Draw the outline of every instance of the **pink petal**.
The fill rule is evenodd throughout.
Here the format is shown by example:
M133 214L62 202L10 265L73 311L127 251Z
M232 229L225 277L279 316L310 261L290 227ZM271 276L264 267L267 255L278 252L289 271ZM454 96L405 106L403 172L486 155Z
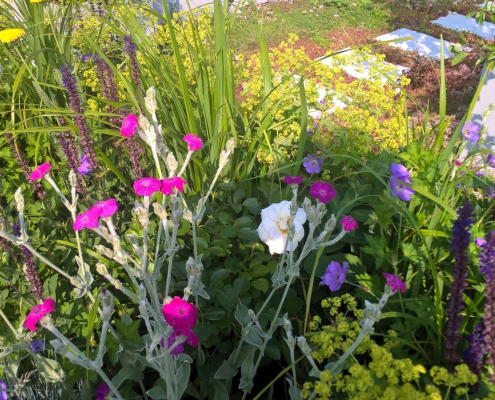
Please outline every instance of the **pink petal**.
M55 307L56 305L55 301L51 298L47 298L43 303L41 306L41 311L43 315L46 315L50 313L51 312L55 311Z
M138 121L137 117L133 114L130 114L126 116L122 122L121 128L120 132L123 137L131 137L135 132L138 126Z

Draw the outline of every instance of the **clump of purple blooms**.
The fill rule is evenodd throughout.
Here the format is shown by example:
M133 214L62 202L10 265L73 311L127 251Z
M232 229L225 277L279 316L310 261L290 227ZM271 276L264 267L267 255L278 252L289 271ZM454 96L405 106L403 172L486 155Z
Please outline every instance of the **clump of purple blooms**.
M446 349L444 353L445 359L450 362L450 368L453 369L454 365L459 362L461 358L457 351L458 344L461 336L462 313L465 307L463 294L468 284L467 279L469 273L468 260L468 248L471 236L470 231L473 222L472 218L473 210L471 203L467 200L462 208L458 210L458 217L453 226L453 238L451 244L455 262L453 272L453 278L450 290L450 296L447 309L447 323L444 332Z
M393 197L397 197L402 200L406 201L410 201L412 196L415 193L414 190L404 185L404 183L412 184L409 172L405 166L401 164L392 163L390 168L391 174L389 182L390 182L391 193Z
M476 374L480 379L483 362L483 358L485 354L486 350L485 324L482 318L479 323L474 328L473 332L467 339L469 346L463 353L465 362L469 367L472 373Z
M321 172L321 168L323 161L319 158L314 155L307 155L303 160L303 165L307 172L312 174L313 173L319 173Z

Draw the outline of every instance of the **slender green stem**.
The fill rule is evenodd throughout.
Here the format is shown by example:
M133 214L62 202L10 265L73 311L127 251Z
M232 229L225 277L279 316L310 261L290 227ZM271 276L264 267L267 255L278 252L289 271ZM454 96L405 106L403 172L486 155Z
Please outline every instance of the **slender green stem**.
M6 315L5 315L1 309L0 310L0 316L3 318L5 322L11 330L13 332L14 336L18 333L17 332L13 326L10 322Z

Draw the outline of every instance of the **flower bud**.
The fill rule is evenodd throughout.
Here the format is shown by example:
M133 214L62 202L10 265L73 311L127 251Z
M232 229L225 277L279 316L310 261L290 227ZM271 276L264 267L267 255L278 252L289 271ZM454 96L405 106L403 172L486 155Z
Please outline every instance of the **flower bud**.
M148 111L153 115L156 113L157 104L156 103L155 91L154 87L150 87L146 92L145 103L145 105Z
M304 355L307 357L311 356L312 351L311 347L307 344L306 338L302 336L298 336L300 337L297 337L297 343Z
M107 268L103 263L99 262L96 265L96 269L99 274L103 276L105 276L109 274Z
M144 132L150 131L149 130L151 125L150 124L149 120L142 114L140 114L138 118L138 121L139 125Z
M324 230L327 232L332 232L335 227L336 223L336 219L334 214L332 214L325 224Z
M99 297L100 303L102 306L102 310L103 318L108 321L108 319L109 321L114 310L114 303L113 296L110 291L103 289L102 289L98 296Z
M228 151L222 150L219 158L219 166L221 167L225 166L228 161L229 155Z
M227 142L226 146L227 152L232 153L233 153L235 146L235 142L233 137L231 137Z
M166 220L168 215L166 211L162 205L158 203L154 202L156 203L153 203L154 212L160 219L165 220Z
M77 178L76 173L72 170L70 170L69 175L69 181L71 188L76 188L77 186Z
M113 258L114 254L114 252L110 249L102 245L96 245L95 248L97 252L98 253L105 256L105 257L112 258Z
M173 153L171 151L167 156L166 161L166 165L170 173L171 174L175 174L178 168L178 163Z
M23 213L24 211L24 199L23 197L21 188L19 187L15 193L14 197L17 207L17 209L19 213Z

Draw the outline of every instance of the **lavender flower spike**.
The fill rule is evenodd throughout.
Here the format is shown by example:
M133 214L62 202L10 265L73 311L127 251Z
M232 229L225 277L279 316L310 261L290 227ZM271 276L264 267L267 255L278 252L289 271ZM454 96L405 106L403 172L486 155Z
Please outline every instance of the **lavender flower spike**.
M495 367L495 230L492 230L485 238L486 243L482 246L482 250L479 255L480 263L480 272L484 275L486 288L485 289L485 331L486 345L487 363L493 367ZM495 383L495 375L491 374L490 381Z
M483 319L481 319L479 324L476 325L471 335L467 339L469 346L464 352L464 359L466 363L469 367L472 373L476 374L480 379L481 377L482 368L483 362L483 358L486 350L485 324Z
M139 65L137 61L136 51L136 47L132 40L132 35L124 37L125 45L125 50L128 54L131 67L131 75L133 80L137 86L141 93L142 89L140 78L140 74Z
M75 124L79 130L79 138L84 151L85 152L92 167L96 168L98 165L97 157L93 148L93 141L90 136L90 131L86 119L82 114L84 113L77 91L76 85L76 81L70 70L70 66L68 65L65 67L61 67L60 70L62 74L62 81L68 93L68 97L71 108L76 114L73 119Z
M465 307L463 293L467 286L467 279L469 271L468 264L468 247L470 243L470 231L473 220L472 221L473 207L467 200L462 208L458 211L458 219L454 222L453 231L452 250L455 261L453 273L453 278L450 291L450 296L447 309L447 323L444 332L446 349L444 353L445 359L450 362L451 369L462 359L457 351L458 344L461 337L460 331L462 322L462 313Z

